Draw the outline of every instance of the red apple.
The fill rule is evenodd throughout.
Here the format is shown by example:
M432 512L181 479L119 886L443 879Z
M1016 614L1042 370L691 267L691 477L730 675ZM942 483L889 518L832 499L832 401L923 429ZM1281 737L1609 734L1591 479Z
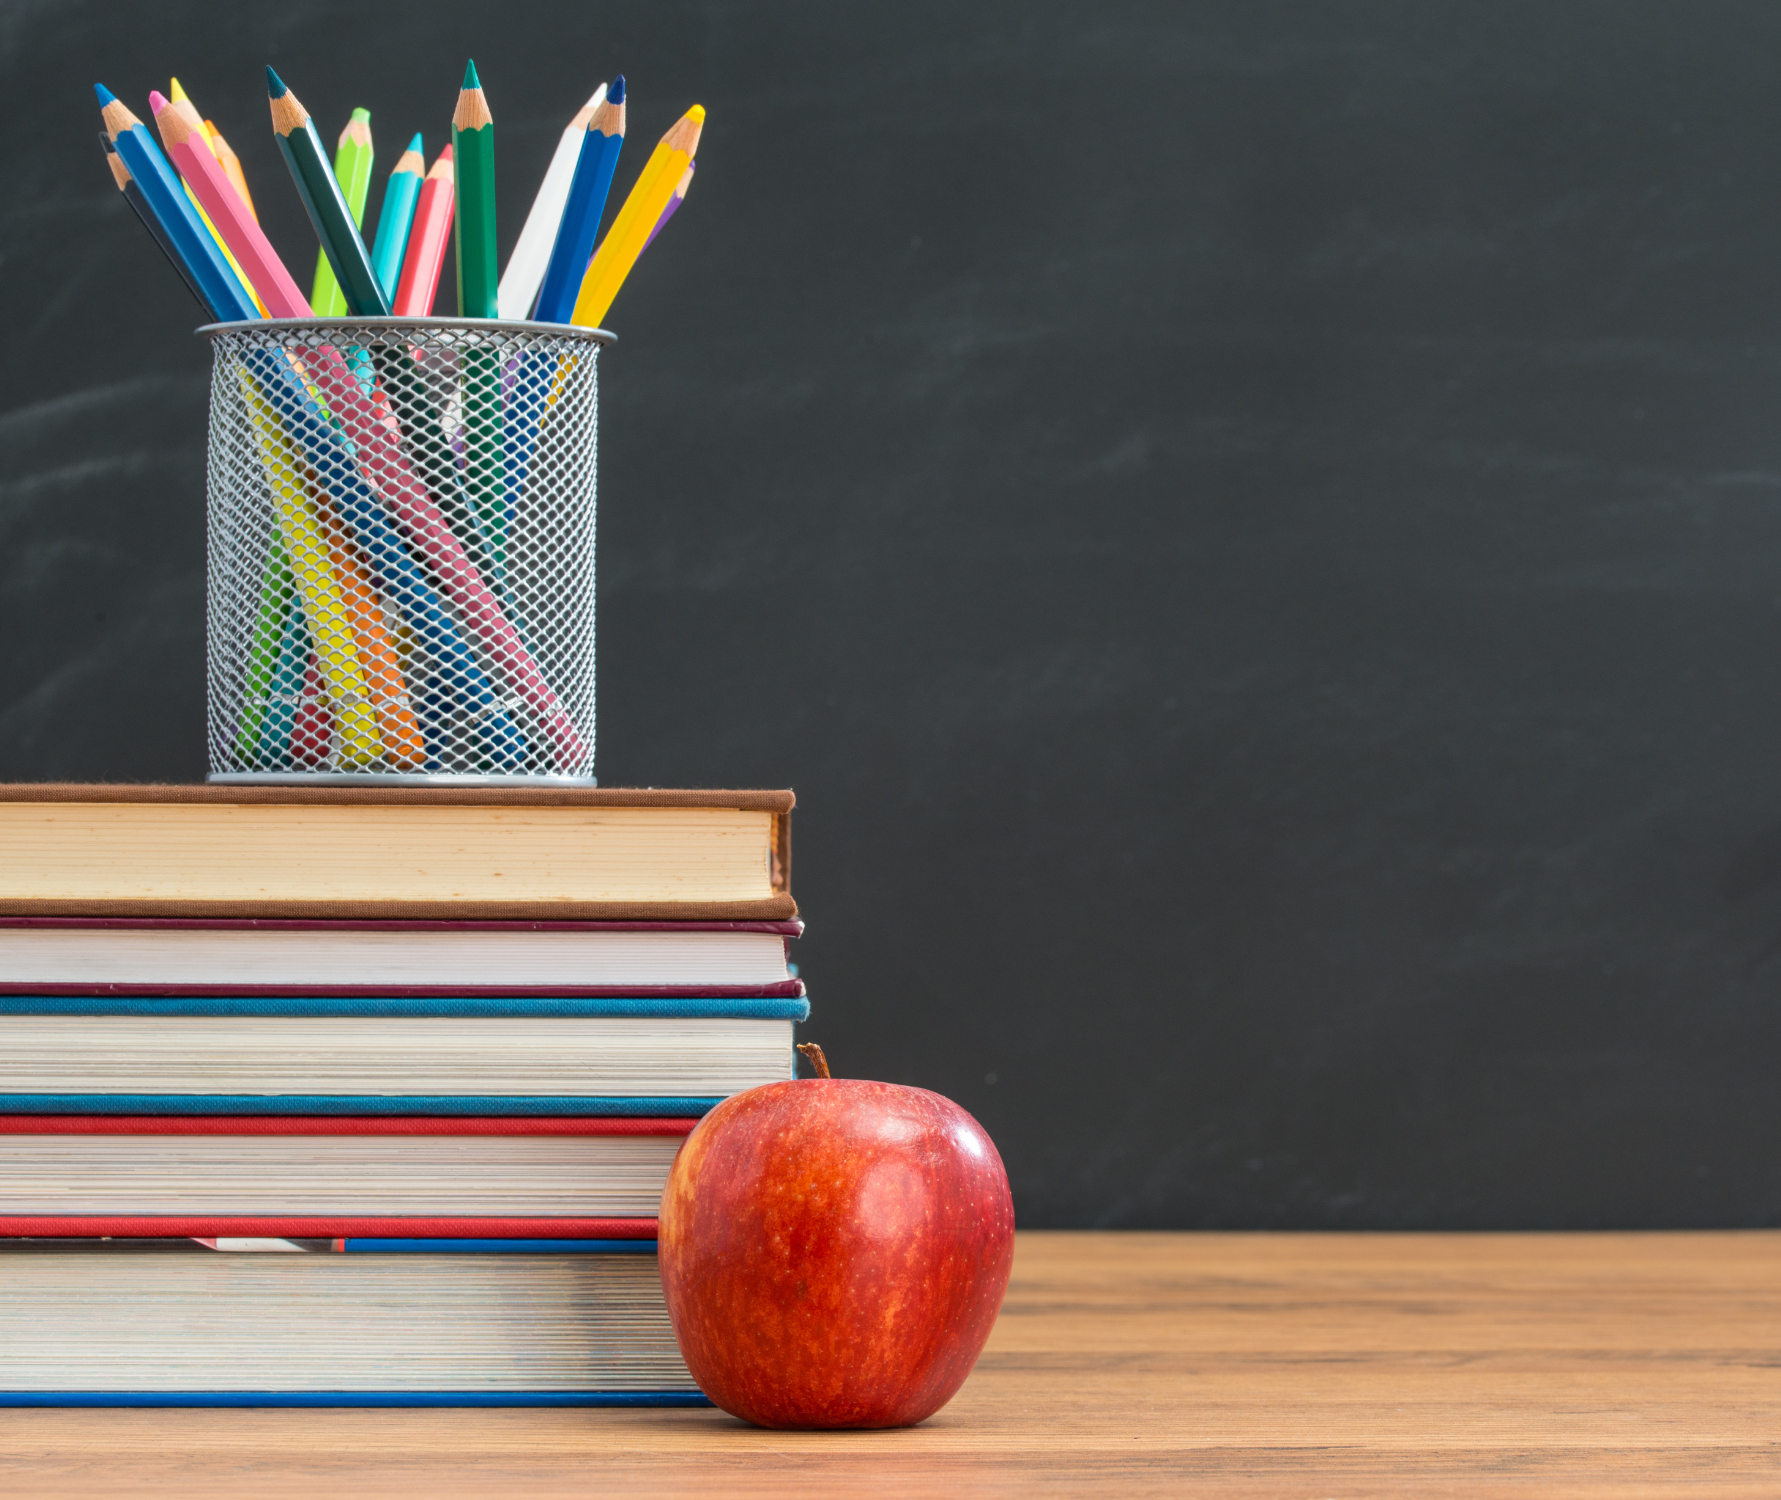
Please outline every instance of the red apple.
M733 1096L714 1108L685 1140L672 1166L659 1211L659 1264L674 1331L693 1378L715 1404L738 1417L768 1428L894 1427L919 1423L941 1408L966 1380L988 1338L1010 1277L1014 1213L1005 1170L994 1145L969 1113L942 1096L917 1088L827 1076L768 1085Z

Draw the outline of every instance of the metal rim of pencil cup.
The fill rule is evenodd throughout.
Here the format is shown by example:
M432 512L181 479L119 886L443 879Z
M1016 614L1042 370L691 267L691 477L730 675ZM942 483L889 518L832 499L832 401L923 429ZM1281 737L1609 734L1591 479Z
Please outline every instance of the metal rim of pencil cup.
M593 785L594 547L598 350L617 341L608 331L504 319L348 318L246 320L202 326L213 348L208 465L207 626L208 781L225 784Z

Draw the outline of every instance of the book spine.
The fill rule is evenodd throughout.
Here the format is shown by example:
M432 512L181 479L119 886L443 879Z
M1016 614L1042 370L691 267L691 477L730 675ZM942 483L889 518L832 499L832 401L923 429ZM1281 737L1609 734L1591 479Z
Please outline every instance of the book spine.
M240 1216L198 1214L173 1216L0 1215L0 1237L138 1238L177 1237L210 1238L232 1236L281 1239L319 1237L476 1240L589 1239L654 1241L658 1230L656 1218L484 1217L383 1217L320 1215Z

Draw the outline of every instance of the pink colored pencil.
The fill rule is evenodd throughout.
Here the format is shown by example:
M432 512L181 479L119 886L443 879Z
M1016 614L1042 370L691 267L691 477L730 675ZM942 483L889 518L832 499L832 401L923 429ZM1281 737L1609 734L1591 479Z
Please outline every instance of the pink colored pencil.
M193 136L202 132L202 123L194 125L158 91L150 93L149 100L160 135L170 158L260 296L270 316L280 318L307 318L313 315L308 302L211 151Z

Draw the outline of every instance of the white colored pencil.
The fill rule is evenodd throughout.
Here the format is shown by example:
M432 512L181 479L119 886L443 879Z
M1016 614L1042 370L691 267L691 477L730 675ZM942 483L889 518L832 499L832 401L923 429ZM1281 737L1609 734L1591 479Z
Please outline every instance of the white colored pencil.
M607 86L602 84L564 130L497 288L497 312L500 319L523 320L529 318L544 279L590 117L606 98Z

